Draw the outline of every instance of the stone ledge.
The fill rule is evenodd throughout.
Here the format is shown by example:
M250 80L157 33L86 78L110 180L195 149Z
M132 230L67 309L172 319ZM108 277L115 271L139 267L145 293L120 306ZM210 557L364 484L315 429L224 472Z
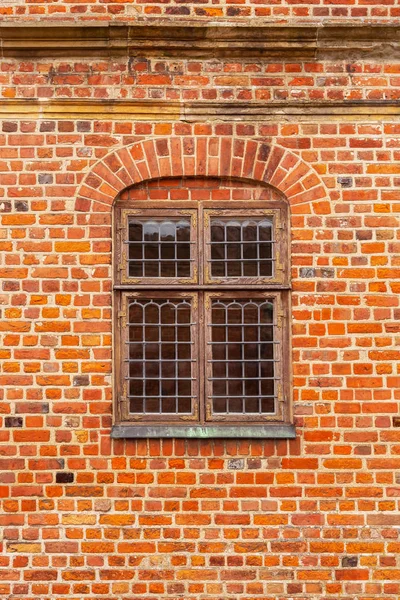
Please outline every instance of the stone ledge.
M99 119L132 120L173 121L177 120L196 121L213 119L252 120L292 116L299 120L312 120L317 116L324 117L345 116L350 115L355 118L371 119L388 116L400 117L400 103L396 101L315 101L281 102L271 101L267 103L247 102L185 102L142 100L84 99L66 99L14 99L0 100L0 118L25 119L27 118L44 119Z
M136 425L116 425L112 428L111 435L112 439L125 439L160 438L180 438L199 439L222 438L247 439L253 438L264 439L293 439L297 436L294 425L282 424L267 424L265 425L250 425L228 426L219 425L199 426L161 425L156 426Z
M2 56L52 56L142 56L164 55L184 57L210 57L217 56L230 58L257 57L261 58L320 59L344 56L350 59L365 58L386 58L389 51L392 59L400 56L400 25L394 25L303 25L262 25L246 26L232 25L172 24L166 22L162 25L145 23L132 25L113 23L101 25L97 23L73 24L67 21L48 24L37 23L25 24L3 23L0 27L0 43Z

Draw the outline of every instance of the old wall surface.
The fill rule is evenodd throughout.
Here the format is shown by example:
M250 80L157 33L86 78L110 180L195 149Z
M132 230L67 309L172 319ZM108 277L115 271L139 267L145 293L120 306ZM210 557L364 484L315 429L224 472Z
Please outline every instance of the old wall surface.
M72 57L68 59L3 59L1 63L0 97L4 99L58 99L153 100L176 101L188 103L199 100L229 103L233 101L252 102L279 102L318 101L335 102L400 100L400 64L396 62L381 63L375 60L347 60L342 58L319 60L292 60L288 63L278 59L262 62L251 57L246 60L220 58L192 59L153 57L140 57L105 59L85 59ZM129 133L134 133L132 126Z
M149 57L3 57L0 61L0 219L1 335L0 408L0 522L3 538L0 562L0 596L13 599L202 599L396 600L400 597L399 533L400 453L399 405L400 401L400 180L399 59L388 57L304 59L170 57L161 54ZM111 440L112 408L112 202L129 183L167 195L169 188L153 179L183 177L243 177L255 186L268 183L287 196L291 209L293 404L297 434L296 440ZM189 15L219 14L236 16L397 18L398 5L393 2L204 4L65 2L0 4L0 11L11 18L54 16L113 18L134 14Z
M142 19L192 19L206 21L210 19L246 22L250 19L263 19L279 23L295 19L299 21L313 21L355 19L377 22L399 20L400 10L398 0L315 0L311 2L301 0L232 0L228 2L221 0L182 0L178 2L171 0L82 0L3 0L0 6L0 15L7 20L29 19L34 20L52 19L87 20L117 20L136 21Z

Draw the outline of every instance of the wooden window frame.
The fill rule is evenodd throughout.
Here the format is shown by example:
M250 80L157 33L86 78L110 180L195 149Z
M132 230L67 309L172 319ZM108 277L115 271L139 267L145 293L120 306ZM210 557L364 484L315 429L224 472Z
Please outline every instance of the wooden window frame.
M113 438L168 437L232 437L293 438L295 434L292 423L291 396L290 297L289 262L288 205L284 200L262 201L190 201L151 201L151 208L148 201L117 202L115 207L114 282L114 312L115 316L114 341L114 414L115 422L112 433ZM196 314L197 329L193 333L194 352L198 359L194 365L196 398L192 415L153 415L141 416L130 414L127 407L125 342L128 329L126 304L129 297L167 297L174 298L182 297L191 298L192 306ZM279 340L280 362L276 362L280 379L276 396L277 409L276 413L257 415L220 416L212 415L208 380L210 364L206 361L210 351L207 322L210 317L210 299L221 297L243 297L244 291L248 297L274 297L276 306L274 331ZM191 256L194 260L190 278L128 278L126 267L126 241L128 222L131 215L137 217L189 216L191 220ZM210 267L209 222L213 215L232 217L267 216L273 219L273 238L276 242L275 251L276 268L273 277L220 278L216 280L210 277Z
M159 218L161 213L160 209L148 208L137 209L135 203L135 208L130 209L126 208L121 210L117 230L117 251L118 271L119 275L117 279L120 283L134 286L151 285L161 286L172 284L186 285L198 282L198 262L197 209L189 209L185 210L173 209L163 207L161 216L174 218L189 217L191 224L191 241L193 248L191 268L191 277L178 277L174 278L164 277L151 278L153 277L133 278L126 272L126 267L128 258L127 253L127 240L126 240L129 223L129 217L150 217Z
M205 358L204 397L206 416L206 422L230 422L234 423L246 421L251 423L270 422L283 422L286 416L285 412L285 401L288 397L284 389L284 382L288 379L287 361L282 361L284 342L284 337L287 332L283 322L284 314L283 306L286 304L287 294L273 291L246 290L246 299L255 299L274 298L274 356L275 374L277 378L276 409L275 413L261 413L256 419L251 414L233 413L227 417L223 414L213 413L212 406L212 388L211 384L212 370L210 361L212 357L212 345L210 332L211 328L211 300L216 299L243 299L243 292L235 290L220 292L212 291L204 293L204 318L205 322L204 333L204 354Z
M285 251L282 254L282 240L283 228L280 208L276 208L276 204L273 208L253 208L253 202L251 202L252 208L235 209L231 206L227 208L212 209L206 208L203 211L203 225L204 233L203 237L204 255L204 284L225 284L231 287L246 285L266 285L270 286L284 284L286 266L283 261L287 259ZM263 277L259 276L253 277L249 276L237 277L220 277L214 278L211 274L211 221L213 217L218 217L223 219L239 217L270 217L272 221L272 229L275 239L272 240L272 244L277 244L277 249L274 256L275 268L274 276L268 277Z
M121 308L121 315L120 319L121 325L118 332L119 347L128 346L126 344L129 331L128 314L128 305L129 299L148 299L150 294L152 299L183 299L190 300L191 308L191 319L195 324L190 325L192 336L191 338L192 354L191 358L198 355L198 337L195 333L198 326L198 305L196 292L176 291L164 291L151 291L151 293L143 291L132 292L130 291L123 292L120 296ZM121 360L119 372L120 380L119 389L123 391L120 394L120 417L122 422L166 422L166 416L155 413L139 414L133 414L128 412L128 401L127 384L128 374L126 353L121 352L120 358ZM191 414L186 414L181 415L172 413L168 415L168 422L194 421L198 421L199 409L199 365L197 361L192 363L191 376L193 378L192 393L192 405L193 409Z

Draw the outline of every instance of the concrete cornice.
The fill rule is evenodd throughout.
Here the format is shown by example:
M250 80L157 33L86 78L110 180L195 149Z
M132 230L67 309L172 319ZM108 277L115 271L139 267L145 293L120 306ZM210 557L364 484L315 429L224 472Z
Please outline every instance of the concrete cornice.
M224 102L184 102L121 100L75 100L69 99L45 100L23 99L0 100L0 118L23 119L82 119L149 120L153 121L168 120L196 121L216 119L241 120L252 121L274 119L306 121L329 118L349 118L360 120L395 118L400 116L400 102L382 101L334 102L272 102L268 103Z
M190 57L265 58L308 59L339 58L355 59L364 58L384 58L389 55L391 59L400 57L400 25L353 25L349 24L299 25L232 25L198 24L144 23L132 25L117 23L102 24L96 23L73 24L67 22L22 24L4 23L0 26L0 44L2 57L23 56L63 57L68 56L90 57L97 56L169 56Z

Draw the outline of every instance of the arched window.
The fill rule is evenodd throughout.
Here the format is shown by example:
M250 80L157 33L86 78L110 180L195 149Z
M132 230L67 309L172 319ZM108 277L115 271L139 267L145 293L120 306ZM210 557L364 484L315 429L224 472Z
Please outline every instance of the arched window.
M116 337L116 418L115 437L241 436L288 437L290 418L289 393L290 372L289 325L288 204L273 188L217 179L161 180L130 188L121 194L115 206L115 301L117 326Z

